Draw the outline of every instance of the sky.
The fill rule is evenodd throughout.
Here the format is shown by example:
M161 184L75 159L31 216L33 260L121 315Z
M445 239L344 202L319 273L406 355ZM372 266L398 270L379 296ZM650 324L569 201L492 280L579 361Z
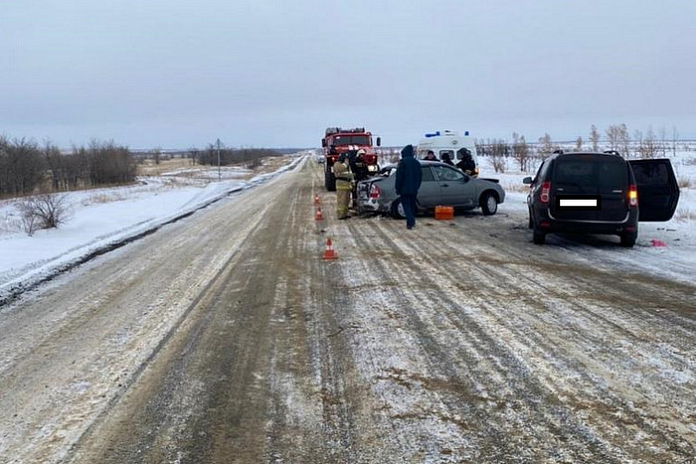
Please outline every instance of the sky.
M318 147L327 126L366 126L388 147L416 143L425 133L437 130L468 130L476 139L511 138L514 131L532 142L547 133L556 141L588 137L592 123L601 131L615 124L626 124L631 134L638 130L696 139L696 26L696 3L692 0L410 0L302 0L0 0L0 136L47 141L65 148L90 144L90 140L108 140L137 149L204 147L218 139L229 147Z

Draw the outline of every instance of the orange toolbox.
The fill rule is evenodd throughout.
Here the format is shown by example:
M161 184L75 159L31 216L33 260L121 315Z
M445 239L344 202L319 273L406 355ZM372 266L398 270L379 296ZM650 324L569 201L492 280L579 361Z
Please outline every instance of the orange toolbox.
M435 220L452 220L454 216L454 208L450 206L435 206Z

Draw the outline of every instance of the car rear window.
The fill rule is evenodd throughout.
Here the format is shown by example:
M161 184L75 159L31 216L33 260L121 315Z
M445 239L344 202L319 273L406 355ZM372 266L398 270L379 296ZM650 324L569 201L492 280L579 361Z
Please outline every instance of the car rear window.
M572 185L586 191L624 189L628 186L628 172L625 160L614 156L577 155L560 157L556 160L553 179L554 183Z

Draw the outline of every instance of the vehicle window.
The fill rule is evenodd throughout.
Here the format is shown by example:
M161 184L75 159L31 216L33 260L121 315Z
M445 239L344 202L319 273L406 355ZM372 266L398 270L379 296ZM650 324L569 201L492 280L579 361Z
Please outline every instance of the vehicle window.
M431 169L428 167L423 166L422 169L422 181L424 182L428 182L435 181L435 179L434 174L433 174Z
M603 163L599 163L598 168L599 187L602 189L612 190L613 189L625 189L628 184L628 172L626 162L618 160Z
M443 166L432 166L435 170L438 180L443 181L455 181L463 179L465 175L461 171Z
M644 164L634 164L632 167L637 185L650 185L669 184L670 178L668 170L666 165L661 163L648 163Z
M371 145L369 136L363 135L355 135L351 136L345 135L347 136L338 136L334 138L334 144L338 146L358 145L367 146Z
M560 157L556 160L554 172L554 181L558 184L566 184L575 186L584 189L625 189L628 182L626 162L622 159L605 157Z
M538 180L539 179L543 178L542 173L542 171L543 169L545 174L545 166L548 164L544 161L539 168L533 180L533 181L535 184Z

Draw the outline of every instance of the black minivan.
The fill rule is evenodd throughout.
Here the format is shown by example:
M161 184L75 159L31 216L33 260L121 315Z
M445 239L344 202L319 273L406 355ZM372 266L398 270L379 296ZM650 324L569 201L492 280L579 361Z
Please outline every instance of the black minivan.
M534 178L528 177L522 181L531 186L527 200L529 211L529 227L533 229L533 241L537 244L544 244L546 234L555 232L570 233L617 234L620 238L622 246L631 247L635 244L639 221L669 221L675 212L679 197L679 188L669 159L626 160L615 151L600 153L565 153L558 151L543 161Z

